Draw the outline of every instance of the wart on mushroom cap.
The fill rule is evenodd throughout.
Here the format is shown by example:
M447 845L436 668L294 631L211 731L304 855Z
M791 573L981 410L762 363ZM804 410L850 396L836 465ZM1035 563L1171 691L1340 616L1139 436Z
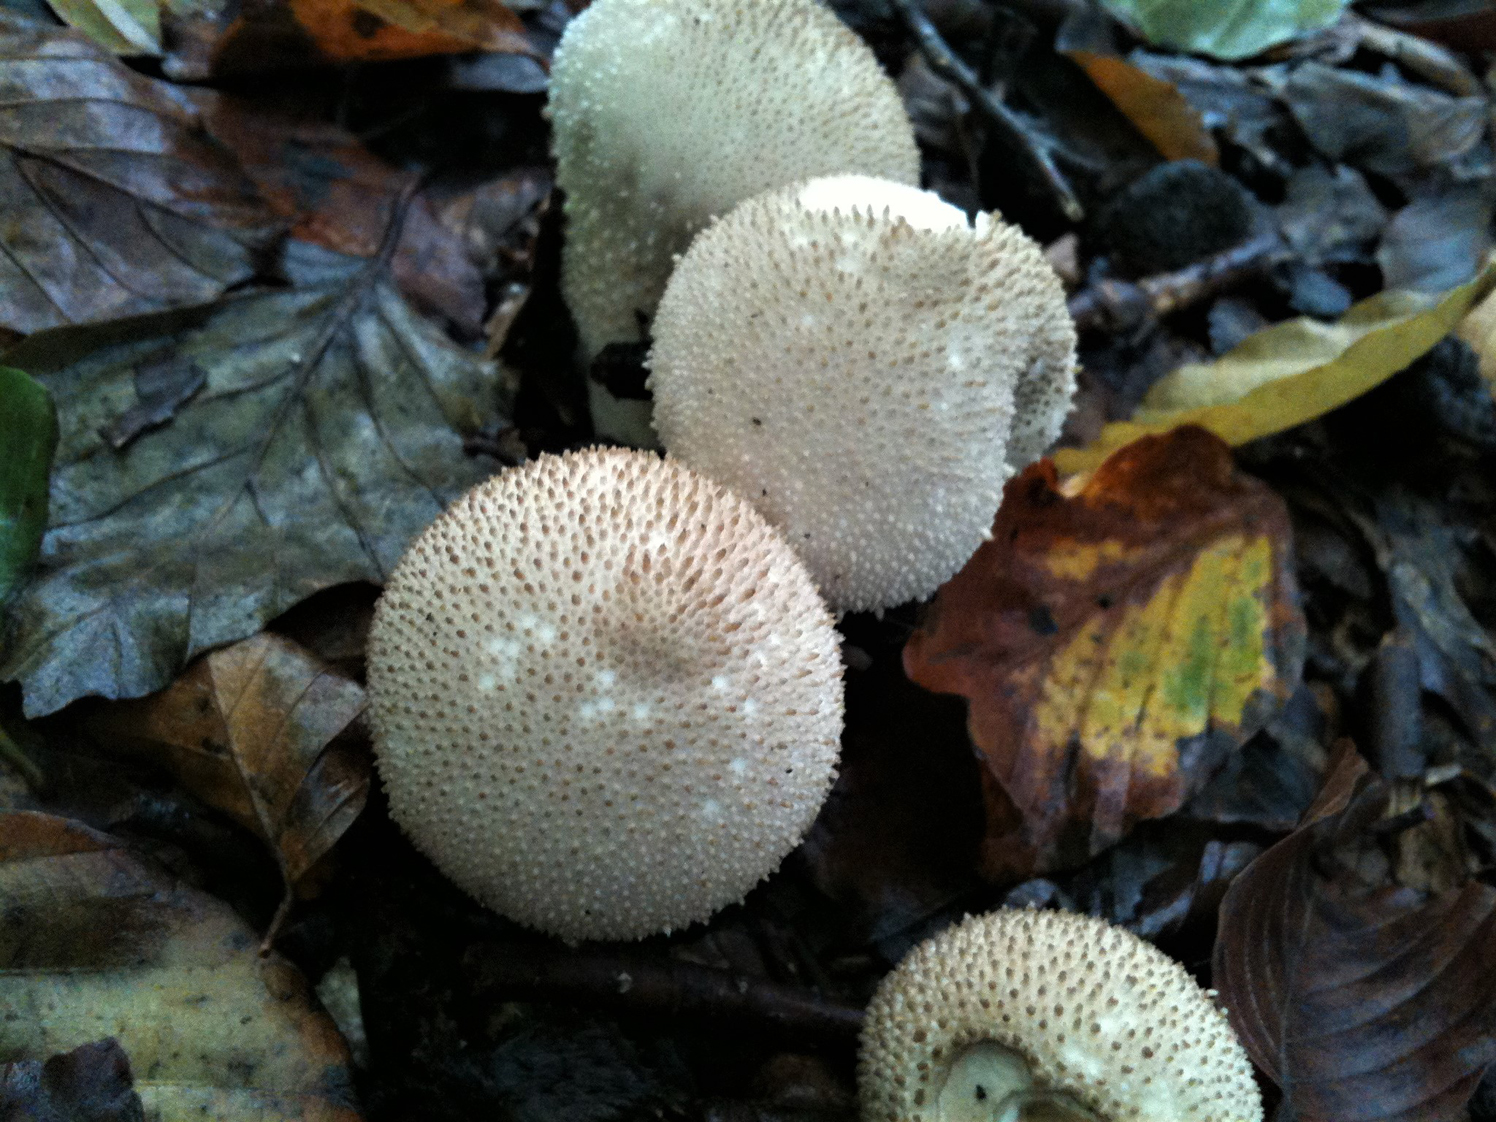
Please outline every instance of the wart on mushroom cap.
M698 921L741 897L774 869L809 827L834 778L842 715L841 663L836 633L809 577L781 537L744 501L682 466L649 453L595 449L541 459L491 478L458 500L410 546L380 598L370 638L368 674L375 747L393 818L445 873L483 903L519 922L569 939L636 938Z
M674 259L711 217L762 191L819 175L855 170L917 185L920 159L898 92L863 42L814 0L597 0L568 24L554 59L549 93L558 183L566 192L567 231L563 254L562 290L577 322L587 361L610 342L638 342L668 278ZM621 439L648 440L648 403L618 403L589 383L598 431Z
M656 430L671 453L748 497L796 546L834 609L881 608L929 594L958 570L987 535L1007 477L1042 453L1059 433L1075 384L1075 336L1060 283L1035 243L995 217L981 214L973 227L961 211L928 192L868 177L838 175L775 191L744 202L701 234L678 264L657 313L650 361Z
M863 1122L1012 1122L1021 1117L1128 1122L1188 1119L1194 1122L1262 1122L1262 1106L1248 1059L1224 1016L1181 966L1126 930L1076 913L1004 910L967 919L916 948L881 984L868 1009L858 1064Z

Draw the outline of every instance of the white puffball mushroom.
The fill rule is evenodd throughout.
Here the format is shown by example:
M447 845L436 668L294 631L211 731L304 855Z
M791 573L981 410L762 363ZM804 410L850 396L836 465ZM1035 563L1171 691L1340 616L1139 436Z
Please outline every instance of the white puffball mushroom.
M958 570L987 536L1007 478L1044 451L1058 434L1075 387L1075 338L1061 284L1037 245L1015 227L985 214L969 225L963 212L926 191L867 177L838 175L767 193L741 204L698 236L674 272L656 316L650 365L656 429L669 452L748 497L802 554L833 609L883 608L931 593Z
M460 498L415 540L393 573L377 606L369 643L370 708L378 765L394 819L445 874L481 902L518 922L568 939L635 939L707 918L769 875L810 826L834 778L843 706L839 644L830 616L795 553L749 504L680 464L645 452L597 449L540 459L495 476Z
M554 57L549 100L558 185L566 191L562 289L579 329L584 360L590 361L608 342L639 342L678 255L710 218L763 191L819 175L856 171L914 184L919 182L919 152L897 91L864 42L816 0L597 0L568 24ZM639 442L651 440L647 402L619 401L589 380L596 428L604 435Z
M1006 909L964 920L917 947L882 981L868 1008L861 1041L858 1078L863 1122L993 1122L1036 1116L1119 1122L1158 1122L1164 1118L1202 1122L1262 1122L1262 1105L1247 1056L1224 1015L1181 966L1129 931L1088 916L1062 912Z

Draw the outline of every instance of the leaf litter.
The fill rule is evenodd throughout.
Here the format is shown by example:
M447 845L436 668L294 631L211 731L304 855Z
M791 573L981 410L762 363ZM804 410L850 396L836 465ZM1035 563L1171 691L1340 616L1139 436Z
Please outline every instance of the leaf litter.
M9 907L0 923L4 954L63 948L20 982L35 1012L0 1050L0 1100L18 1084L63 1103L172 1118L179 1108L300 1118L844 1120L857 1116L851 1037L872 986L912 945L963 915L1003 904L1077 908L1133 928L1221 990L1285 1116L1490 1119L1496 1084L1478 1085L1494 1029L1457 1011L1482 993L1496 837L1496 490L1488 483L1496 432L1481 320L1446 335L1488 293L1493 160L1477 18L1422 0L1372 6L1258 4L1232 27L1201 5L1127 4L1128 17L972 2L833 5L898 80L919 131L926 182L966 209L997 208L1049 246L1082 332L1083 388L1057 460L1012 480L996 537L932 603L842 620L849 709L840 779L807 841L768 882L707 924L626 948L558 946L482 911L442 880L393 828L361 750L362 647L377 586L407 540L459 491L505 463L591 441L555 268L565 229L553 201L542 93L549 54L577 3L320 0L238 9L188 2L162 9L160 63L113 58L136 30L93 26L101 47L57 26L42 3L5 0L0 77L24 91L0 117L13 198L37 219L0 231L0 256L42 281L0 286L0 347L58 406L61 436L40 558L22 541L2 631L0 800L28 859L0 863L7 884L67 883L66 908ZM198 1067L180 1080L156 1047L193 1031ZM199 1032L183 996L225 1016L221 1033ZM58 89L104 96L78 119Z

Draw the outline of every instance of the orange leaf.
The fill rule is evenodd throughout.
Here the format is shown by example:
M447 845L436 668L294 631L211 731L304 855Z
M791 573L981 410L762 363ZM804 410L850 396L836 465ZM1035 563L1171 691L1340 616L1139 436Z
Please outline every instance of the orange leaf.
M939 593L927 621L904 648L905 670L919 685L968 698L970 734L982 755L989 830L982 849L982 873L996 880L1017 879L1078 864L1118 841L1136 822L1173 813L1291 693L1300 675L1305 630L1291 573L1290 528L1286 507L1268 487L1236 470L1228 446L1204 430L1191 427L1140 440L1111 456L1073 497L1061 493L1053 463L1041 460L1008 484L992 537Z
M298 23L309 33L321 53L332 62L373 61L480 50L533 54L519 17L497 0L291 0L290 7Z
M1155 147L1166 160L1195 159L1214 167L1220 162L1218 150L1200 115L1170 82L1154 77L1116 56L1080 50L1064 52L1085 70L1090 79Z
M365 708L364 690L356 683L328 669L301 648L280 636L261 634L198 659L173 685L148 698L104 706L91 717L91 726L103 736L126 738L173 770L186 789L255 832L274 849L288 887L294 886L329 849L360 813L368 796L369 768L367 757L344 734Z

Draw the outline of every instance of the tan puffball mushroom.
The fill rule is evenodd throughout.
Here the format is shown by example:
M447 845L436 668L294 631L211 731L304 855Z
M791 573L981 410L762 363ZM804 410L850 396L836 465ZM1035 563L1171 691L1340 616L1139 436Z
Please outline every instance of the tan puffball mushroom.
M583 356L588 361L610 342L639 342L678 255L708 219L763 191L819 175L856 171L917 185L920 156L897 90L864 43L816 0L597 0L568 24L554 58L549 88L558 185L566 191L562 287L579 329ZM651 440L647 402L619 401L588 380L599 433L639 442Z
M984 214L971 226L962 212L929 192L866 177L839 175L772 192L742 204L697 237L673 275L655 319L650 381L659 436L669 452L748 497L800 551L833 609L881 608L930 594L961 567L988 534L1007 477L1044 451L1059 433L1075 384L1075 335L1060 282L1036 245L1016 228Z
M1224 1015L1179 964L1128 931L1091 917L1063 912L1007 909L972 917L916 947L880 985L869 1006L863 1030L858 1074L863 1122L1010 1122L1021 1117L1093 1119L1099 1122L1261 1122L1262 1106L1248 1058Z
M836 632L808 574L780 536L743 500L677 463L643 452L595 449L537 460L493 477L458 500L415 540L391 576L377 608L369 643L368 677L375 746L393 817L439 868L478 900L511 919L570 940L637 938L707 918L770 874L810 826L834 777L842 719L841 663Z

